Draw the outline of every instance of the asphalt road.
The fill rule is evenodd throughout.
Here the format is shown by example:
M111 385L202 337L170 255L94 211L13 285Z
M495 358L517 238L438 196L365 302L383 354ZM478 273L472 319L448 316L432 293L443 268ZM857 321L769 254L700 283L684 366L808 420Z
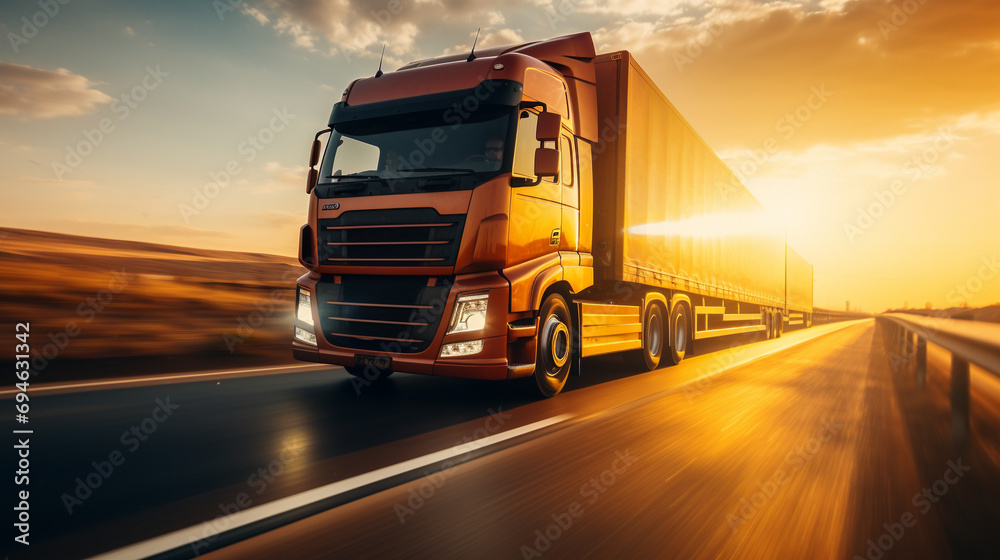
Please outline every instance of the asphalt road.
M537 403L518 386L397 374L381 387L358 387L338 368L187 379L162 384L100 387L36 395L32 402L32 546L13 550L11 558L83 558L265 504L408 459L548 419L569 419L504 443L450 469L402 479L345 504L248 539L208 554L208 558L535 558L718 558L865 558L869 544L911 517L915 523L882 539L891 545L881 558L949 558L956 550L975 555L990 546L970 537L965 511L978 507L989 522L989 506L1000 496L988 475L997 473L996 409L978 401L992 402L989 382L974 397L973 440L985 442L963 450L953 450L932 414L918 415L927 426L916 426L904 408L921 407L941 411L940 378L932 374L925 392L906 393L907 372L890 370L872 320L845 326L824 326L734 348L729 340L700 345L697 358L647 374L626 373L614 357L585 362L585 377L571 379L566 394ZM958 462L960 477L926 512L912 498L950 469L945 457ZM931 349L931 365L946 370L941 351Z

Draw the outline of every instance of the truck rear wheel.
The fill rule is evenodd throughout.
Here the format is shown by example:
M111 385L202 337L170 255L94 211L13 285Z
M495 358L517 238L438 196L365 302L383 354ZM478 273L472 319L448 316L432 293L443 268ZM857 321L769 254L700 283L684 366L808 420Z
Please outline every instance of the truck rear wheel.
M633 351L626 355L629 364L636 368L651 371L656 369L660 364L666 339L664 333L665 327L662 308L658 303L653 303L647 308L643 323L642 337L643 345L641 349Z
M541 307L539 323L535 372L534 376L538 389L544 397L552 397L559 393L565 384L572 364L573 326L569 307L564 297L556 292L546 298Z
M776 328L775 330L776 334L775 338L780 338L783 332L784 320L783 314L781 312L777 312L774 317L775 317L775 322Z
M669 323L670 345L670 356L673 364L679 364L690 350L689 348L691 340L689 307L684 303L679 302L674 305L671 311Z
M770 312L764 311L762 315L762 321L765 327L765 340L769 340L774 337L773 332L773 325L772 315Z

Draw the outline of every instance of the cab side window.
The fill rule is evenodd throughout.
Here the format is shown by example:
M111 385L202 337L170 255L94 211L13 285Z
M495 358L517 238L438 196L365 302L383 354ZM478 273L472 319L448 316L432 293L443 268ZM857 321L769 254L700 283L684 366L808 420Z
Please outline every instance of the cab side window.
M560 171L560 175L563 186L570 187L573 185L574 181L573 155L569 138L561 136L560 154L561 158Z

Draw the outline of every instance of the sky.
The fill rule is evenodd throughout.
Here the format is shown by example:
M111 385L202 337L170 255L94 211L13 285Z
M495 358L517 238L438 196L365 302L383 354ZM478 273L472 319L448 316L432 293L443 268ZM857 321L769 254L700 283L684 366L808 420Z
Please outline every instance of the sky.
M995 0L882 0L684 1L508 0L499 4L458 0L221 0L158 2L38 0L3 2L0 17L0 226L209 248L294 255L308 204L303 185L309 145L347 84L375 72L384 42L386 70L419 59L468 50L478 27L482 46L505 45L590 30L599 52L629 50L678 109L764 205L785 218L789 244L815 266L815 306L879 311L890 308L1000 303L1000 6Z

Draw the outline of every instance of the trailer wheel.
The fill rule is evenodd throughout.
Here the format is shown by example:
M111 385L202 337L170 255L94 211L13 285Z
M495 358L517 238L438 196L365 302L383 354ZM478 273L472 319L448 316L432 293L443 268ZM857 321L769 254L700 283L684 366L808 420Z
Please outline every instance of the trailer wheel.
M565 384L572 364L573 326L569 308L564 297L556 292L546 298L541 307L537 346L536 364L534 376L538 389L544 397L552 397L559 393Z
M669 327L669 333L671 338L670 353L671 360L674 365L679 364L690 350L691 335L690 330L691 323L689 309L685 303L679 302L673 306L670 314Z
M776 334L775 338L780 338L783 332L784 324L784 316L780 311L775 314L776 328Z
M771 315L767 310L762 313L762 322L766 328L764 329L765 335L765 340L769 340L773 338L772 327L772 320Z
M655 370L659 366L663 353L665 343L666 345L665 328L662 306L654 302L647 308L643 323L642 337L643 345L641 349L633 351L626 355L629 364L638 369L649 371Z

